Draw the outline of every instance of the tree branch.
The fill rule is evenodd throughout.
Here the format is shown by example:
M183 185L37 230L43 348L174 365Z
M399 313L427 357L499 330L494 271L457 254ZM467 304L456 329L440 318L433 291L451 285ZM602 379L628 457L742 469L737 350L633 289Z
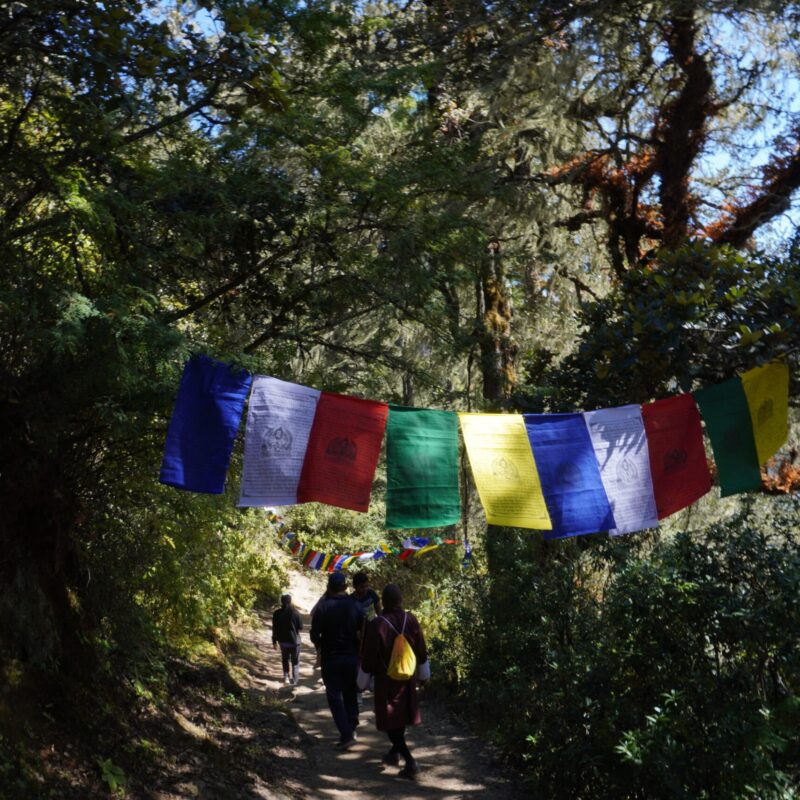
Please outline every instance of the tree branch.
M669 19L666 30L667 46L676 65L683 71L685 79L678 96L663 107L660 120L656 124L656 151L657 171L661 177L660 198L664 222L663 229L663 243L669 247L677 247L685 240L694 204L689 188L689 173L706 139L706 122L712 107L710 96L713 84L713 77L704 57L696 49L696 30L693 13L685 4L677 3Z
M744 246L757 229L785 211L789 209L791 196L800 186L800 145L796 145L796 150L792 155L778 159L775 164L769 166L764 169L765 184L758 195L745 204L734 207L719 220L708 227L707 232L711 239L718 244L729 244L739 248Z
M187 118L204 108L210 103L217 93L220 85L220 81L215 81L209 91L193 103L181 110L137 131L133 132L122 137L123 144L129 144L151 135L161 130Z

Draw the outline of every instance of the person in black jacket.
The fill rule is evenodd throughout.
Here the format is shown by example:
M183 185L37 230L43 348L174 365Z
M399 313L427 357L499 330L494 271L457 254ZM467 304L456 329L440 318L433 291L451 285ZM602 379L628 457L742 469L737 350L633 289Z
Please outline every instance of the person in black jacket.
M331 714L341 736L335 746L347 750L356 743L356 728L359 722L356 681L358 668L359 636L362 627L363 609L353 596L346 593L346 578L340 571L329 574L327 595L320 602L312 618L310 640L321 649L322 677Z
M299 678L299 666L300 632L303 626L301 617L292 604L291 594L284 594L281 598L281 608L276 610L273 615L272 635L273 649L280 647L285 684L290 683L289 670L290 661L292 666L292 674L291 683L297 685Z

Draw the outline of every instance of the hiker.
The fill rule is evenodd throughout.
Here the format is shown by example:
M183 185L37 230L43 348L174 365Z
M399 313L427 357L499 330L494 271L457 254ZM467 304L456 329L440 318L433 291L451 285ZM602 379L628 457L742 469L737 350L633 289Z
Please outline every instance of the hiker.
M407 726L420 724L421 720L417 695L417 685L430 679L430 670L424 638L419 623L413 614L402 609L402 590L395 584L388 584L382 594L384 612L369 623L363 649L359 686L365 686L370 675L374 676L374 695L375 723L378 730L386 732L392 746L381 760L388 766L398 766L401 755L405 764L399 775L412 780L420 770L405 741L405 730ZM400 633L405 637L416 659L416 671L405 680L398 680L389 676L395 641Z
M291 660L292 672L291 683L297 686L299 679L300 632L303 626L301 617L292 604L291 594L283 594L281 598L281 608L276 610L273 615L272 634L273 649L280 647L285 684L290 684L289 665Z
M364 619L361 633L362 649L367 623L376 617L381 611L381 603L377 593L370 587L368 574L362 571L355 574L352 579L353 591L352 595L361 605L364 611ZM360 708L363 704L363 692L359 689L357 696L357 703Z
M336 747L347 750L355 744L358 714L356 678L358 669L359 633L362 624L363 610L353 596L346 593L346 578L341 572L329 574L327 596L321 599L312 620L311 633L312 642L320 648L321 655L322 677L331 714L340 734Z
M381 603L377 593L370 587L369 576L364 572L360 572L355 574L352 580L353 588L353 595L363 607L365 616L367 622L371 621L375 616L381 613Z

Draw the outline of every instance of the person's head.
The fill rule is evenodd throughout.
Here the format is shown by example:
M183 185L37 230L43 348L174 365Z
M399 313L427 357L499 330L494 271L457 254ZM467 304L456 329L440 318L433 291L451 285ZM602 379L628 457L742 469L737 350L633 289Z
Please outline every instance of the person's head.
M283 594L281 597L281 606L284 608L291 606L292 598L290 594Z
M369 576L364 572L360 572L355 574L352 581L355 594L360 597L364 596L369 588Z
M397 584L389 584L383 589L382 596L382 603L385 610L388 611L402 607L402 594L400 588Z
M344 574L340 572L333 572L328 576L327 593L329 595L333 595L338 594L344 591L346 587L346 579Z

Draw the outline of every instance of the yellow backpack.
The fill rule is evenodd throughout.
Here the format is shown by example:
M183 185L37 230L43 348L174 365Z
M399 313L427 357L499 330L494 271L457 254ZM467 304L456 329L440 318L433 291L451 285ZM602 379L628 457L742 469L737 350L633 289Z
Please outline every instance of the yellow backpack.
M387 668L387 676L396 681L408 681L415 675L417 662L416 656L410 644L404 635L407 618L407 612L400 632L384 617L379 617L394 630L396 634Z

